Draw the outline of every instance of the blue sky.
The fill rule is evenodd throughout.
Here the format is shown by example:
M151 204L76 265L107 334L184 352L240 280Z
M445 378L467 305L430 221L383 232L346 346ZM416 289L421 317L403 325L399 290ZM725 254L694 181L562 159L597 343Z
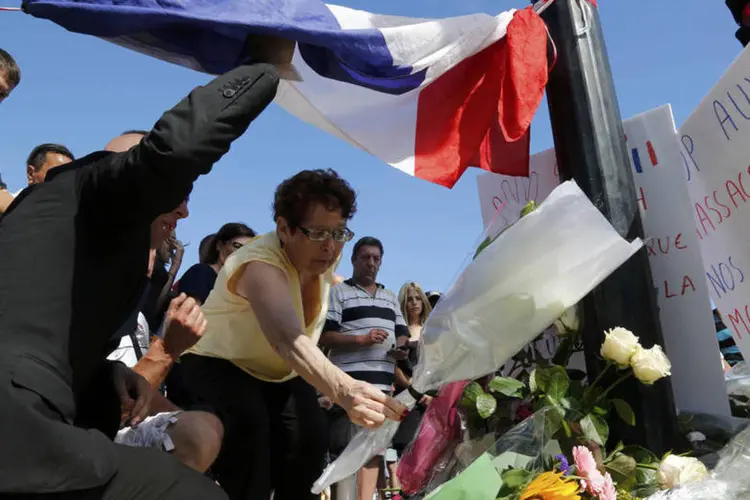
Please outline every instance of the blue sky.
M476 186L476 171L469 171L451 191L408 176L271 106L253 125L209 175L198 180L190 202L191 216L177 227L180 239L189 244L183 269L197 260L197 245L203 236L230 221L244 221L259 232L273 229L270 207L275 186L300 169L333 167L357 189L359 210L351 226L358 236L371 235L381 238L386 249L380 280L395 291L407 280L416 280L428 289L447 289L465 262L482 230ZM150 128L158 116L210 77L137 54L92 37L69 33L49 22L15 12L0 12L0 46L12 53L22 67L23 81L0 109L0 171L12 190L25 186L25 159L32 147L43 142L60 142L80 156L102 148L110 138L127 129ZM665 103L672 103L678 125L683 122L742 49L733 36L735 25L723 2L702 0L599 0L601 16L623 117L629 117ZM346 6L384 13L420 17L444 17L479 12L496 13L503 10L526 7L526 0L339 0ZM532 153L553 146L545 101L532 126ZM339 273L350 275L349 245ZM1 6L19 6L18 0L0 0Z

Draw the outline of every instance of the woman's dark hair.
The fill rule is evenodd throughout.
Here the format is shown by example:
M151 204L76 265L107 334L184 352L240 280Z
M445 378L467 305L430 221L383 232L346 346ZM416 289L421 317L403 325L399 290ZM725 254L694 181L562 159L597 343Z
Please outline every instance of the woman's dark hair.
M219 252L218 245L221 243L225 243L239 237L247 237L251 238L256 236L256 232L243 223L227 223L221 227L219 231L215 234L211 240L211 243L206 252L206 263L210 265L219 262Z
M332 169L304 170L282 182L277 188L274 199L273 210L274 221L283 216L292 229L299 227L310 205L314 203L323 204L329 211L340 210L345 221L351 219L356 211L356 194L349 184Z
M216 233L212 233L204 237L201 241L199 247L199 262L202 264L209 264L208 259L208 255L211 248L213 244L213 239L216 235Z

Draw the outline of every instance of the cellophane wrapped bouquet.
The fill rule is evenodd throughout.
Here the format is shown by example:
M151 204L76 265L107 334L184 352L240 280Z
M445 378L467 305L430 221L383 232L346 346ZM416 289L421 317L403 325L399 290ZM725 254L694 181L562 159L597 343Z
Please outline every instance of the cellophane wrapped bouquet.
M557 187L539 207L505 230L470 263L436 306L425 325L420 341L420 357L411 383L415 390L422 393L442 388L450 383L471 380L494 372L535 337L587 294L642 247L642 241L627 242L619 235L574 182L568 181ZM373 456L382 452L388 447L398 427L398 422L388 422L378 430L360 430L337 460L326 469L312 489L317 494L328 486L354 474ZM398 397L408 407L413 407L417 401L406 391ZM436 439L450 439L436 434Z

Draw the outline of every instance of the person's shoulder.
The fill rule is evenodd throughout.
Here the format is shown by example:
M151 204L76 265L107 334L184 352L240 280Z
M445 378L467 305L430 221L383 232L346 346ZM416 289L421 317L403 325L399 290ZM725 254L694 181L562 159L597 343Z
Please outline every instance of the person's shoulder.
M396 294L390 290L384 287L380 288L382 294L388 299L392 301L397 303L398 299Z
M77 175L95 172L96 168L100 166L117 153L108 151L97 151L50 170L45 179L45 184L59 177L63 177L72 172Z
M203 263L198 263L190 267L185 273L182 279L186 277L209 276L215 276L216 272L211 265Z
M236 272L251 263L257 262L269 265L280 269L288 275L292 272L293 266L287 257L281 246L278 236L274 231L257 236L246 244L231 254L222 268L221 275L228 277L235 276Z

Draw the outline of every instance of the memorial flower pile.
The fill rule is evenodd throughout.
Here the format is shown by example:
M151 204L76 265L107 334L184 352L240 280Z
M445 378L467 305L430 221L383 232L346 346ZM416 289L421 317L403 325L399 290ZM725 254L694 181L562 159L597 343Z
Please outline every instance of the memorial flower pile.
M499 375L468 383L459 402L466 426L466 439L476 441L491 435L502 435L494 446L496 467L499 478L499 493L493 497L499 500L560 500L575 499L624 500L645 498L656 492L702 480L708 471L698 459L669 454L661 459L643 447L618 444L608 451L610 419L617 418L632 426L636 424L634 412L627 401L609 396L615 388L631 377L648 386L671 375L671 364L659 345L644 349L635 333L619 326L605 332L599 355L608 363L595 379L589 382L579 371L566 369L577 340L579 321L576 309L572 307L554 324L562 338L551 358L561 364L537 356L536 367L517 378ZM524 463L517 460L507 467L500 458L508 453L517 454L518 445L497 445L507 439L519 441L519 426L539 427L540 422L544 431L536 437L538 450Z

